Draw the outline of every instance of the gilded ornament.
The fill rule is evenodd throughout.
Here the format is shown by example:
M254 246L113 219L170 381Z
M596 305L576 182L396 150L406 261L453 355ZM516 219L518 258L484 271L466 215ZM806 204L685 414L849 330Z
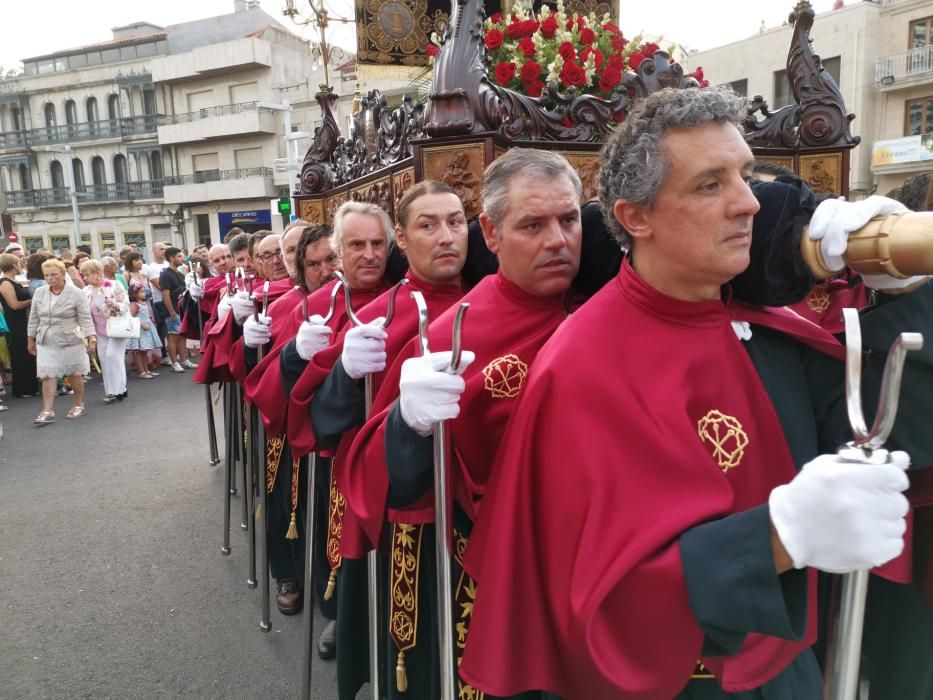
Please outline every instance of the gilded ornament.
M484 388L495 398L513 398L519 394L528 371L528 367L517 355L510 354L491 361L483 370Z
M739 420L735 417L724 414L720 411L713 409L697 422L697 431L701 442L709 443L712 448L712 455L724 473L740 464L749 441L748 436Z

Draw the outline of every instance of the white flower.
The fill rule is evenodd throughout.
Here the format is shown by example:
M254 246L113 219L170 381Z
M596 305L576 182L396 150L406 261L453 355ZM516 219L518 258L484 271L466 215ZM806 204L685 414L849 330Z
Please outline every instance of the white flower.
M548 65L548 70L547 81L557 81L564 64L563 58L559 55L557 55L552 63Z
M584 67L587 83L591 83L595 72L595 57L593 53L589 53L584 64Z

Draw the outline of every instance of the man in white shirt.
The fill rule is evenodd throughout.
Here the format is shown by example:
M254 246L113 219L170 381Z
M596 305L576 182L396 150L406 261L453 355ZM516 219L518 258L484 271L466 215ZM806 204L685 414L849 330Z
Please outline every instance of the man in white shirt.
M163 303L159 279L161 273L168 265L164 254L168 244L161 242L157 242L152 245L152 262L143 266L143 270L149 278L158 333L163 343L163 365L170 365L165 348L165 342L166 330L165 321L167 314Z

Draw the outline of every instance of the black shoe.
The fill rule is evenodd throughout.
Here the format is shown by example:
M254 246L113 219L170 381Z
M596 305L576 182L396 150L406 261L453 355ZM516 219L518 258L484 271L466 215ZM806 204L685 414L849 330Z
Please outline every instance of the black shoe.
M106 395L103 399L103 403L107 404L111 404L116 402L118 399L118 397L114 395Z
M336 656L336 621L329 621L322 632L319 639L317 647L319 658L325 660L334 659Z
M122 394L116 395L116 399L119 401L123 401L128 395L126 390Z
M276 602L279 612L284 615L294 615L301 611L302 607L302 592L297 581L293 579L283 579L278 582L278 590L276 596Z

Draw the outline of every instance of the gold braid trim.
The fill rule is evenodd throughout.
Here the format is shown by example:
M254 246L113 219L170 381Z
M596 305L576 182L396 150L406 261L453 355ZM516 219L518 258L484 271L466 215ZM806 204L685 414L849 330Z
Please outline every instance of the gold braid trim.
M456 661L458 669L461 663L464 651L476 593L476 583L462 568L462 557L468 543L468 538L454 528L453 533L453 552L456 562L461 566L461 575L456 588L454 600L454 614L456 618ZM457 680L459 700L484 700L486 694L462 682L458 675Z
M339 551L340 539L342 535L344 513L346 508L346 502L344 497L336 486L335 471L332 470L332 475L329 496L328 519L328 532L326 546L327 559L331 569L326 589L323 597L325 601L330 600L333 596L335 590L337 573L342 563L342 558Z
M280 436L273 436L266 439L266 488L267 494L271 494L274 489L284 444L284 439Z
M701 661L697 661L696 667L692 675L691 674L691 679L714 679L715 677L711 672Z
M286 539L290 540L294 540L298 539L297 521L298 493L299 489L300 460L293 457L292 466L290 492L291 513L289 526L286 535Z
M404 660L404 652L415 647L417 640L418 608L418 587L423 526L408 524L394 524L392 534L390 589L389 632L399 651L396 670L396 679L399 692L405 692L408 686Z

